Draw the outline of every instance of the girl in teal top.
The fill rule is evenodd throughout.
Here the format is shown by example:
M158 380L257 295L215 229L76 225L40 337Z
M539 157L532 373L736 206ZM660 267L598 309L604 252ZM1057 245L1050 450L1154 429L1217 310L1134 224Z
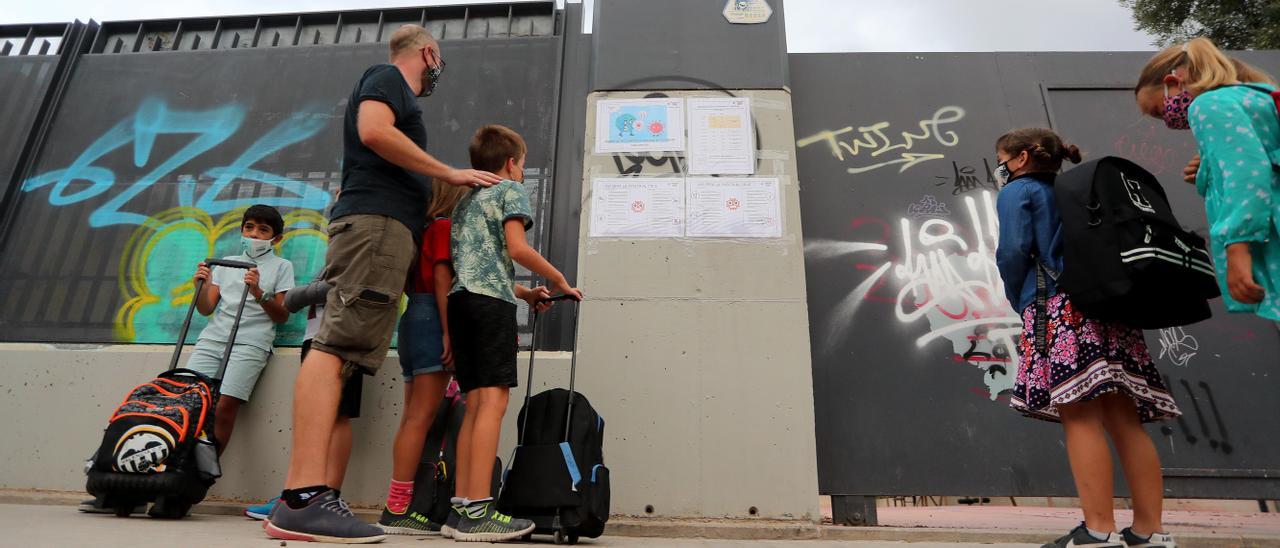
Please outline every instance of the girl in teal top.
M1197 192L1204 197L1215 266L1229 312L1250 312L1280 322L1280 136L1280 117L1276 100L1269 94L1276 89L1274 81L1266 74L1222 54L1208 39L1198 38L1185 44L1168 48L1155 55L1143 70L1135 90L1139 107L1150 116L1162 118L1170 129L1192 129L1200 151L1195 179Z

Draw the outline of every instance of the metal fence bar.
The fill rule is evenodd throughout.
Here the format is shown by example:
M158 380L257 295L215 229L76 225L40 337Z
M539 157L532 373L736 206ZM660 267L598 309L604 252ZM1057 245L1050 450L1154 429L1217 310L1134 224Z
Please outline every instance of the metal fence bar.
M259 47L259 42L262 25L262 18L257 16L255 23L254 32L252 41L251 46L255 48Z
M131 48L131 52L138 53L141 49L141 47L144 36L145 28L145 22L139 22L137 30L133 44Z
M175 51L180 48L182 35L184 28L184 21L179 21L175 30L174 33L171 50Z
M27 55L30 49L35 38L35 32L36 30L34 26L32 26L23 41L23 44L19 52L19 55Z

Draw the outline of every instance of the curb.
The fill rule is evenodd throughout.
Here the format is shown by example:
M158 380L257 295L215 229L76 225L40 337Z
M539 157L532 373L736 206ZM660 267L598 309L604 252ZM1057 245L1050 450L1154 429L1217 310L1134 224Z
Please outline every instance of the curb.
M822 538L822 528L810 521L752 520L654 519L639 519L617 516L610 518L604 534L611 536L634 537L687 538L729 540L817 540Z
M614 516L607 524L606 535L619 537L680 538L727 540L792 541L796 540L958 543L1007 543L1040 544L1059 535L1059 531L975 529L872 527L852 527L816 524L810 521L635 518L628 516ZM1247 548L1280 547L1280 537L1201 533L1179 533L1176 538L1182 546L1198 548ZM0 504L76 506L88 496L82 492L0 489ZM241 516L245 502L210 500L201 503L194 508L193 513L209 515ZM364 521L373 522L379 517L378 509L370 508L352 508Z

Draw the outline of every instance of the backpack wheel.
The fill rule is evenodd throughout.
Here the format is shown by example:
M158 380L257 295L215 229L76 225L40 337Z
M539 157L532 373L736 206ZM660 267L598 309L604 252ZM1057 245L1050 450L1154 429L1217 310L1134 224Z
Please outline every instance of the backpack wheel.
M521 537L521 541L524 542L531 542L533 538L533 533L527 533Z
M579 540L579 534L568 534L567 544L572 545L576 545Z
M165 519L180 519L186 516L192 505L192 504L176 497L160 497L148 512L148 515L154 518Z

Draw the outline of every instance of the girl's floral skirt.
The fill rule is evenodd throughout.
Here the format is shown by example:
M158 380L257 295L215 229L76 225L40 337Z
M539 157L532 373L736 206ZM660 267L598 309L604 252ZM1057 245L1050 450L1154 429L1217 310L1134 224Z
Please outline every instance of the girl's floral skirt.
M1174 418L1181 414L1151 357L1140 329L1086 318L1074 307L1066 294L1060 293L1047 301L1047 351L1043 354L1036 352L1034 343L1035 305L1029 306L1022 313L1023 326L1018 373L1010 406L1030 417L1059 423L1058 406L1091 400L1106 393L1117 392L1130 396L1135 402L1140 419L1143 423Z

